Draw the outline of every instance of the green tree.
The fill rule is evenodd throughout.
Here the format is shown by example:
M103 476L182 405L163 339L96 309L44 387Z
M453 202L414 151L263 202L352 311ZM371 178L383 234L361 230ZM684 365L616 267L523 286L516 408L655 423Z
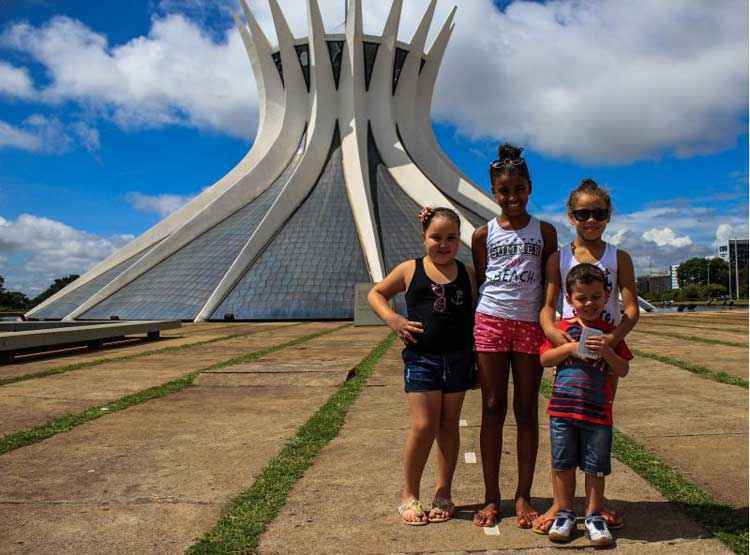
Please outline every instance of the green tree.
M4 288L4 284L5 280L3 276L0 276L0 308L7 310L26 310L29 306L29 299L22 292L9 291Z
M30 301L32 306L36 306L62 289L69 284L76 280L80 275L72 274L62 278L58 278L43 292Z

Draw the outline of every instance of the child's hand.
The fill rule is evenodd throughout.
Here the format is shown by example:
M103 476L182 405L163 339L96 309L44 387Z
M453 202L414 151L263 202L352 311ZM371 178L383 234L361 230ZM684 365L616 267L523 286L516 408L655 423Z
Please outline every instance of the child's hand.
M565 344L569 342L574 341L570 336L570 335L563 331L555 328L554 332L550 333L548 337L553 346L557 347Z
M406 345L417 342L413 334L420 334L424 332L423 325L421 322L410 321L399 315L392 319L394 320L387 322L389 326Z
M567 351L568 356L577 358L581 358L579 351L579 345L577 341L572 341L572 340L565 344Z
M606 336L602 335L603 336L591 336L587 339L585 344L588 349L593 352L599 354L599 356L606 359L615 353L609 344Z

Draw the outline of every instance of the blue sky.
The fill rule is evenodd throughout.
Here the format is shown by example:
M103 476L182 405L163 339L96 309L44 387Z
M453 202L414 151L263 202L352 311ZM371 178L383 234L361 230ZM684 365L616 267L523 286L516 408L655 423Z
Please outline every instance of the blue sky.
M615 0L544 3L461 1L454 34L442 69L433 109L436 135L447 153L480 186L488 188L486 168L501 139L525 145L535 187L529 211L555 222L563 240L571 238L563 213L566 194L584 177L592 177L612 190L616 213L607 237L633 254L640 275L693 256L713 253L717 237L747 236L748 207L747 60L747 3L730 1L689 6L649 2L626 10ZM9 288L34 294L58 276L82 272L222 176L250 148L257 123L257 94L248 61L229 17L235 1L184 0L113 2L68 1L62 3L40 1L0 3L0 272ZM385 18L387 3L364 0L366 32L377 33ZM408 41L427 1L407 0L400 39ZM328 30L340 30L344 2L320 1ZM297 0L281 1L296 35L304 34L305 13ZM273 32L264 1L250 2L273 42ZM433 35L453 4L439 0Z

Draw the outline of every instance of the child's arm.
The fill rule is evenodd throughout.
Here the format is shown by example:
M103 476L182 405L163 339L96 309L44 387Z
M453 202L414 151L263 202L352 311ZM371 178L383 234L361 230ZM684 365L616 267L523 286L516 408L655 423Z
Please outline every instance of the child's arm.
M637 287L634 272L634 267L632 259L628 253L618 249L617 253L618 265L618 284L622 298L623 306L623 315L620 323L608 336L612 339L607 343L612 347L616 347L619 342L631 331L639 320L640 312L637 297Z
M561 281L559 269L559 251L556 251L548 258L545 270L545 297L543 306L540 313L540 324L545 334L555 347L562 345L573 340L569 335L555 326L555 321L557 301L561 287Z
M394 311L390 306L388 302L390 298L399 293L406 291L415 271L416 265L414 261L407 261L400 264L395 268L380 282L375 284L368 294L367 299L372 310L407 344L416 342L414 335L423 333L423 327L422 323L408 320Z
M474 267L470 265L466 265L466 268L470 281L472 297L473 298L475 305L478 300L477 294L476 275Z
M601 357L610 367L613 374L619 378L624 377L629 373L629 361L617 354L611 346L607 344L605 336L597 336L589 337L586 342L586 347L592 351L599 353Z
M541 363L543 367L552 367L556 366L569 357L577 355L578 347L578 342L572 341L544 351L540 356Z
M487 254L486 250L487 234L488 233L487 224L481 227L476 228L472 236L472 255L476 281L475 279L476 287L480 287L484 282L486 278L485 274L486 270ZM477 297L474 302L478 302Z

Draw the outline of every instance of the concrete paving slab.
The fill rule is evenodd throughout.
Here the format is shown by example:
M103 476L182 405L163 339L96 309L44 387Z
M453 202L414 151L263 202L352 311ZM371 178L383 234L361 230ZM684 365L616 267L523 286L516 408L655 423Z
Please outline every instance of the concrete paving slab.
M552 552L547 538L516 528L509 502L503 502L503 517L498 528L499 536L489 536L472 524L473 513L483 496L481 464L464 463L464 453L471 452L479 456L478 439L481 405L479 391L468 393L462 416L467 422L461 429L462 445L455 480L454 499L459 506L458 517L451 522L418 528L401 525L396 512L401 481L402 449L408 423L406 405L401 386L390 382L401 377L400 347L396 346L382 359L372 379L381 379L381 384L367 387L350 412L339 436L325 448L314 465L295 486L285 508L261 539L260 553L426 553L513 552L532 549ZM728 552L717 540L707 538L704 530L678 512L629 468L615 461L613 475L607 486L614 507L625 514L629 525L618 536L618 549L627 552L681 553ZM543 426L540 435L540 455L534 491L539 496L534 502L544 510L550 502L547 429ZM505 436L501 490L508 496L515 488L515 430L510 414ZM432 455L423 479L423 499L429 499L434 467ZM586 541L579 537L570 546L585 547Z
M36 373L54 368L99 360L105 360L134 355L139 355L168 347L181 347L208 340L223 337L210 335L199 338L194 336L190 337L178 337L162 338L153 342L140 339L125 342L121 345L105 345L103 349L94 351L85 348L81 348L71 351L64 351L51 356L32 355L18 359L12 364L0 365L0 378L14 377L23 375Z
M298 337L335 326L315 323L267 330L223 342L191 347L175 352L161 353L126 361L114 361L68 373L7 385L0 388L0 405L6 418L0 421L0 436L46 422L52 418L93 405L105 403L126 395L173 380L195 370L270 346L283 343Z
M747 379L750 375L750 371L748 367L748 348L717 345L708 345L674 338L651 335L640 332L636 329L627 337L627 342L630 347L659 355L672 357L703 366L717 372L723 371L731 375Z
M78 427L69 432L0 456L0 552L26 552L83 553L182 552L213 526L229 500L251 484L268 459L277 453L287 439L335 391L335 383L317 386L306 383L282 385L271 381L250 387L194 385L168 397L147 402ZM352 339L347 328L311 341L317 352L322 345L338 343L339 334L349 339L341 356L366 356L382 337ZM241 374L207 374L199 379L222 379L228 376L271 378L280 374L245 373ZM316 365L314 355L305 360Z
M640 333L657 335L666 333L676 335L698 337L706 339L725 341L743 344L747 347L748 341L748 336L747 332L731 332L723 331L719 328L710 328L697 326L688 328L682 327L655 325L643 324L639 322L637 329ZM690 340L684 340L701 345L709 345L707 344Z
M617 427L666 461L681 472L706 488L715 498L729 502L738 507L748 507L748 481L748 401L747 390L737 387L706 380L675 367L646 359L636 358L628 377L621 381L614 405L614 416ZM722 449L711 449L710 445L722 445Z
M4 554L38 554L43 545L44 552L60 554L71 553L157 553L182 554L192 542L184 540L195 530L210 526L216 520L216 506L191 503L158 502L154 500L140 504L121 504L109 502L37 505L33 511L19 510L15 505L0 503L0 542ZM144 522L149 523L147 527L142 526Z
M718 500L745 511L745 519L747 518L748 496L748 433L730 434L663 437L656 441L648 442L648 447L661 459L669 465L680 468L682 473L692 481L707 490Z

